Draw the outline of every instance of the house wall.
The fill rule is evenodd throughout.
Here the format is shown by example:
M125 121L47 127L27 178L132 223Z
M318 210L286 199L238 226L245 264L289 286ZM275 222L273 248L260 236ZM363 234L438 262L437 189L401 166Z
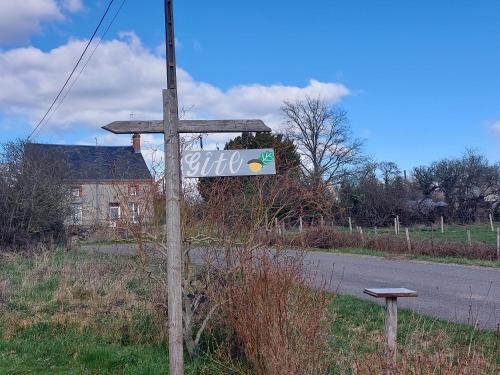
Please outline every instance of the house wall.
M72 199L72 204L81 206L81 222L75 223L73 218L70 219L71 223L84 226L94 226L111 225L110 214L110 204L117 204L120 208L120 221L131 221L131 215L128 208L128 203L132 202L137 204L139 213L139 219L143 221L148 221L151 217L154 187L152 181L123 181L121 182L96 182L92 183L84 182L71 184L73 188L80 187L80 196ZM131 187L138 187L137 195L131 195Z

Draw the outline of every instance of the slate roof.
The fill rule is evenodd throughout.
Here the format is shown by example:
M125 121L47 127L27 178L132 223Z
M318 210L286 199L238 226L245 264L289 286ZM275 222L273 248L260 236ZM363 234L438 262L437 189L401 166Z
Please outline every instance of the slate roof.
M29 150L46 155L53 155L55 160L60 160L65 163L68 171L67 179L73 181L95 181L128 180L151 180L152 176L141 153L135 153L133 147L129 146L90 146L68 145L38 144L34 143L27 145Z

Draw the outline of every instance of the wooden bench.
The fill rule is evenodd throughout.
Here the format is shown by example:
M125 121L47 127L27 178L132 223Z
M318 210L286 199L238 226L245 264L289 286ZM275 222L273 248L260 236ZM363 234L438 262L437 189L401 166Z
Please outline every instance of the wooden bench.
M404 297L417 297L418 295L416 291L411 290L404 288L375 288L371 289L365 289L364 293L376 298L385 298L385 327L384 331L385 337L384 355L387 362L395 362L397 349L396 347L397 329L397 299Z

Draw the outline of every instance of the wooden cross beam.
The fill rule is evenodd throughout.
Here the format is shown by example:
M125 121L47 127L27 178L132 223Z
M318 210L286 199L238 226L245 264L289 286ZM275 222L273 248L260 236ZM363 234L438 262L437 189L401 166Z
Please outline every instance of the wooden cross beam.
M270 128L264 124L263 120L255 120L180 120L178 123L178 133L230 133L253 132L271 132ZM154 120L152 121L116 121L102 127L102 128L115 134L155 133L164 133L164 120Z

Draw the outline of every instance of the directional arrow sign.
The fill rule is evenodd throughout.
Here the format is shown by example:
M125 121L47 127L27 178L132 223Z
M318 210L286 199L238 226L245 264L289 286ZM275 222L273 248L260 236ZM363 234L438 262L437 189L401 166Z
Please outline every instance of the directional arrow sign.
M253 132L271 132L271 129L260 120L179 120L178 133L230 133ZM163 133L164 129L163 120L156 121L117 121L102 127L103 129L116 134L153 133Z

